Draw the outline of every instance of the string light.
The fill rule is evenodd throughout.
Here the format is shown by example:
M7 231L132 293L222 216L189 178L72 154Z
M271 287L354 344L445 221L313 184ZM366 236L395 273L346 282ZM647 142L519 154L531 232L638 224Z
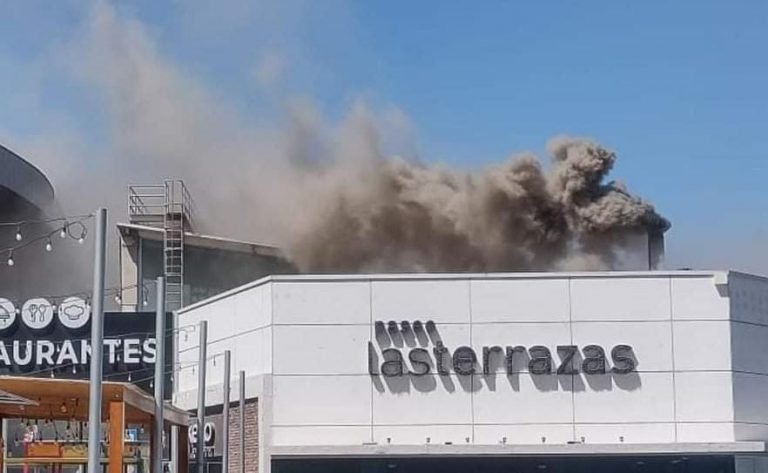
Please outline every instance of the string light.
M77 241L79 244L83 244L86 238L88 230L86 226L83 222L91 218L94 215L80 215L82 216L61 217L45 220L34 220L15 222L0 222L0 228L10 226L16 227L15 240L20 243L11 247L0 249L0 254L8 252L8 266L14 266L13 257L14 251L24 248L38 241L45 241L44 249L47 253L53 251L52 237L57 234L63 239L70 238ZM24 226L38 224L49 224L61 221L61 226L53 230L35 237L27 239L22 232Z

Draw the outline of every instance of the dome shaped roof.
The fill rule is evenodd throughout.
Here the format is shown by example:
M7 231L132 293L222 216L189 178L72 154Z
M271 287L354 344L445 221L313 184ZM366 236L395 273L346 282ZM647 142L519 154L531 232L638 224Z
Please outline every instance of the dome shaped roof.
M47 177L38 169L21 157L4 146L0 145L0 210L16 207L32 207L41 211L52 203L54 198L54 189Z

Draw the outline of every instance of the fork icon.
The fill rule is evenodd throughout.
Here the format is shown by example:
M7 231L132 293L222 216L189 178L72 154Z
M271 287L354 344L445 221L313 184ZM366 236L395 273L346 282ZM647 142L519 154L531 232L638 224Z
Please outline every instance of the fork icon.
M41 322L41 323L45 321L45 307L42 305L34 304L30 304L28 311L30 315L31 322Z

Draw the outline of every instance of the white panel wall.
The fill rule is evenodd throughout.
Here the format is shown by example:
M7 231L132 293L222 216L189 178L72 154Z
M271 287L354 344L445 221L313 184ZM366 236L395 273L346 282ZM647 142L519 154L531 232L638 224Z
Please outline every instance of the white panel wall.
M179 406L186 409L195 408L198 377L199 337L197 326L202 319L208 321L207 370L210 403L221 402L221 387L223 383L223 354L226 349L232 351L232 387L236 385L237 372L245 370L249 378L272 372L272 287L268 284L255 284L246 290L234 290L228 295L207 303L203 303L177 314L177 344L178 348L175 384L176 401ZM258 394L246 392L249 398Z
M734 412L736 423L736 437L741 440L768 439L768 358L768 279L735 273L731 273L728 286L732 321L730 325L733 350L733 382Z
M593 320L626 321L669 320L671 315L670 292L670 281L668 277L587 277L571 279L571 295L572 321Z
M414 444L437 443L515 444L561 443L583 439L588 443L715 442L768 437L768 411L761 402L768 394L768 289L764 280L716 273L680 272L440 276L282 277L181 314L182 325L203 318L217 322L209 352L232 347L247 370L273 374L271 437L274 445ZM368 375L367 344L372 340L376 353L376 367L382 360L381 349L396 348L402 352L408 370L408 351L419 346L433 353L434 339L376 337L375 321L435 321L439 338L452 352L460 346L472 346L479 358L476 376L437 376L433 363L431 375L390 378ZM519 357L513 375L506 376L502 354L492 363L493 375L481 374L482 346L548 346L558 365L557 345L577 345L580 349L592 343L604 347L611 368L610 350L620 343L633 346L638 371L627 375L534 376L528 373L527 359ZM196 378L184 378L181 387L194 390ZM196 358L193 348L184 355Z

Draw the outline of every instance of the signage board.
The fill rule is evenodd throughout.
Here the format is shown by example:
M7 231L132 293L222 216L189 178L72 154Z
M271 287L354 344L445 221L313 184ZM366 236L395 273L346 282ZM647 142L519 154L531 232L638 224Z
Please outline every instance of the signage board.
M57 308L44 299L36 298L26 301L19 310L7 299L0 300L0 375L51 377L86 380L89 376L91 351L90 325L91 311L85 301L78 298L67 298ZM155 314L150 312L106 312L104 323L104 380L132 382L149 391L153 380L156 355L155 342ZM172 391L170 382L173 363L173 316L169 313L166 317L165 343L166 375L165 393L170 398Z

